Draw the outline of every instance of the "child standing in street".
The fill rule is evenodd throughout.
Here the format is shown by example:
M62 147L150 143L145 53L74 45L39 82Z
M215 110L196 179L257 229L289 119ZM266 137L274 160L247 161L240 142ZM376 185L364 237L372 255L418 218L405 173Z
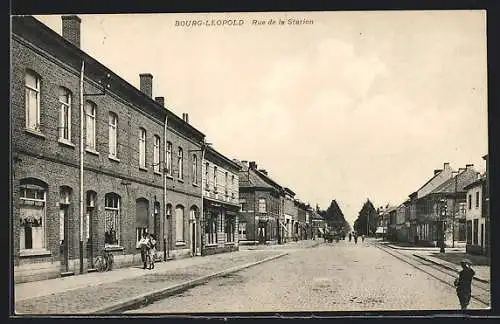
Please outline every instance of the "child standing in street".
M456 288L456 292L462 309L466 309L470 301L471 295L471 286L472 280L475 274L474 270L471 267L471 261L467 259L461 260L462 269L459 274L459 277L455 280L454 284Z
M154 269L154 265L156 252L156 239L154 234L150 234L149 239L149 252L150 264L149 269Z

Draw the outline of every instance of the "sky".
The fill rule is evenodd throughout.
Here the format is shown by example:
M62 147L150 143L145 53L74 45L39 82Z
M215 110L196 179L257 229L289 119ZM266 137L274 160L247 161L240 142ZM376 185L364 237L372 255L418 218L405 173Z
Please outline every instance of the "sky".
M478 171L484 171L485 164L481 157L487 153L487 88L486 11L461 10L457 11L384 11L169 14L143 14L81 15L81 48L134 86L139 88L139 73L153 74L153 96L164 96L168 109L180 116L187 111L191 124L204 133L213 147L231 159L254 161L281 185L291 188L300 200L326 209L335 198L349 223L353 223L366 199L370 199L375 206L400 204L448 161L454 170L472 163ZM176 21L236 20L237 26L176 26ZM60 34L61 20L59 16L34 16ZM285 24L252 25L253 20L284 20ZM308 20L310 24L288 24L289 19Z

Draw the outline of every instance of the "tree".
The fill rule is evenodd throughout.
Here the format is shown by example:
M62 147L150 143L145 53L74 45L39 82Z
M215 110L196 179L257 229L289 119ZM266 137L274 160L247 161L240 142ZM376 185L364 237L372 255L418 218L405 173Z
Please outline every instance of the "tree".
M341 231L348 232L350 231L350 225L345 219L344 215L338 204L336 200L332 200L331 204L325 212L325 220L334 231L339 232Z
M357 233L361 233L367 235L373 234L376 231L378 214L371 201L368 199L363 205L359 213L357 218L354 223L354 229Z

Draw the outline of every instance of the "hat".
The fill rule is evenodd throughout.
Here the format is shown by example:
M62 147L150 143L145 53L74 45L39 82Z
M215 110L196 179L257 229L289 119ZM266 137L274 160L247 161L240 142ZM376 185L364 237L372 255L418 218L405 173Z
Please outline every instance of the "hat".
M461 259L461 264L465 264L472 265L472 262L468 259L463 259L462 261Z

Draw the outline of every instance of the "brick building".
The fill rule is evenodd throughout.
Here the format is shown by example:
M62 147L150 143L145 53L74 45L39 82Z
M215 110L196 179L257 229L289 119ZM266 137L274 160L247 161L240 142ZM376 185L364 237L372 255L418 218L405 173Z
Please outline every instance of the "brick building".
M297 207L294 200L295 194L292 190L288 188L284 188L284 201L283 205L284 207L283 211L284 227L285 230L282 237L284 242L288 242L293 240L297 234L298 228L298 214Z
M236 230L239 228L238 217L240 207L239 200L239 171L241 167L238 163L229 159L211 147L207 147L204 156L202 170L203 194L203 226L204 230L202 254L207 255L217 253L234 251L238 250L238 245L239 237Z
M278 226L282 209L282 198L284 194L284 189L269 177L267 171L262 169L258 171L256 162L241 161L241 170L239 173L239 188L240 202L241 206L239 232L244 234L240 234L240 244L259 244L274 243L278 241Z
M14 270L16 282L27 281L85 272L93 269L93 259L104 250L113 251L116 266L140 263L140 254L136 246L137 238L145 229L159 235L158 249L172 257L195 253L192 249L189 223L194 222L198 228L201 191L197 174L201 174L201 164L197 154L187 152L199 150L204 140L204 135L189 124L187 118L181 119L166 108L162 97L152 98L152 74L140 74L140 91L80 49L80 19L76 16L63 16L62 37L30 15L12 18L11 120L12 138L12 215Z

